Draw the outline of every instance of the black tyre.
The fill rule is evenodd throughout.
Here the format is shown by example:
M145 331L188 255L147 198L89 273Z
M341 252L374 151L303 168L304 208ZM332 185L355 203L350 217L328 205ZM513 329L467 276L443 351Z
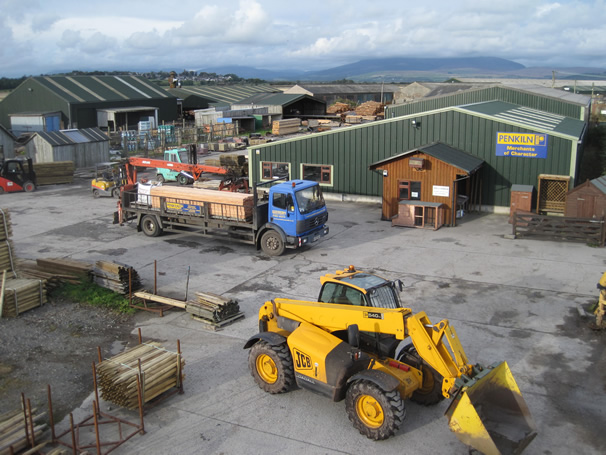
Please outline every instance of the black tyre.
M189 183L190 179L186 176L182 174L181 174L177 176L177 180L180 185L186 185Z
M273 230L269 230L262 235L261 242L261 247L264 253L270 256L279 256L284 253L285 247L284 243L281 237L277 232Z
M23 184L23 188L25 192L31 192L35 191L36 188L34 183L31 181L27 181Z
M99 190L95 189L94 191L93 189L93 197L95 198L99 198L100 196L100 194Z
M161 174L157 174L156 179L156 181L160 183L164 183L165 181L165 179L163 175Z
M400 428L406 414L403 400L398 391L385 392L378 385L366 380L355 381L349 388L346 397L346 408L348 416L353 425L360 433L373 440L384 440L394 435Z
M151 215L145 215L141 221L141 228L144 234L150 237L156 237L162 234L163 231L157 220L155 216Z
M274 394L283 393L292 389L295 383L293 362L290 352L286 344L274 345L273 346L263 341L258 341L250 350L248 362L253 378L260 388L269 393Z
M413 393L410 399L415 402L422 405L428 406L437 404L444 399L442 392L443 377L423 360L418 354L414 346L410 345L400 355L398 360L408 363L421 370L423 375L422 382L422 386Z
M111 193L112 195L112 197L114 197L118 198L120 195L120 188L113 188Z

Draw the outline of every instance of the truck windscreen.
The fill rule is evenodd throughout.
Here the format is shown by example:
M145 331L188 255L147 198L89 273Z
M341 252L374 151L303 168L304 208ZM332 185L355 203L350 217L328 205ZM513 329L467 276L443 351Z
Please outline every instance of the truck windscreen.
M325 204L322 193L321 188L317 185L312 187L298 191L295 194L300 213L304 214L312 212L325 206Z

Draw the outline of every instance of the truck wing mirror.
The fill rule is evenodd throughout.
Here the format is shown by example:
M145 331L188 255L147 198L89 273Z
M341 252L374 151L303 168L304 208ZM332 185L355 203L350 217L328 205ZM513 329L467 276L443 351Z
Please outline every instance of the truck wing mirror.
M359 328L357 324L353 324L353 325L348 326L347 331L348 338L348 342L352 347L357 348L359 347L360 341L360 337Z

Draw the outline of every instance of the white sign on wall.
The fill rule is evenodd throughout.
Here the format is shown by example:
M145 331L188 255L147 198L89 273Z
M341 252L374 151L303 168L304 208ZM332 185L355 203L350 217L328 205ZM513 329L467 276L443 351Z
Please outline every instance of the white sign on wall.
M449 197L449 189L451 189L447 186L440 186L434 185L432 188L432 194L433 196L442 197Z

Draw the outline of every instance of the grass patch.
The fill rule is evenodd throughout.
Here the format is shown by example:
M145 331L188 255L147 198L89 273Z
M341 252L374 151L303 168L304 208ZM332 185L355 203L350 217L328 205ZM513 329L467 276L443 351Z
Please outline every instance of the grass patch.
M64 283L51 292L51 297L63 298L69 300L92 306L100 307L104 307L121 314L132 314L136 311L129 306L129 300L124 296L91 282L82 281L76 284L70 283Z

